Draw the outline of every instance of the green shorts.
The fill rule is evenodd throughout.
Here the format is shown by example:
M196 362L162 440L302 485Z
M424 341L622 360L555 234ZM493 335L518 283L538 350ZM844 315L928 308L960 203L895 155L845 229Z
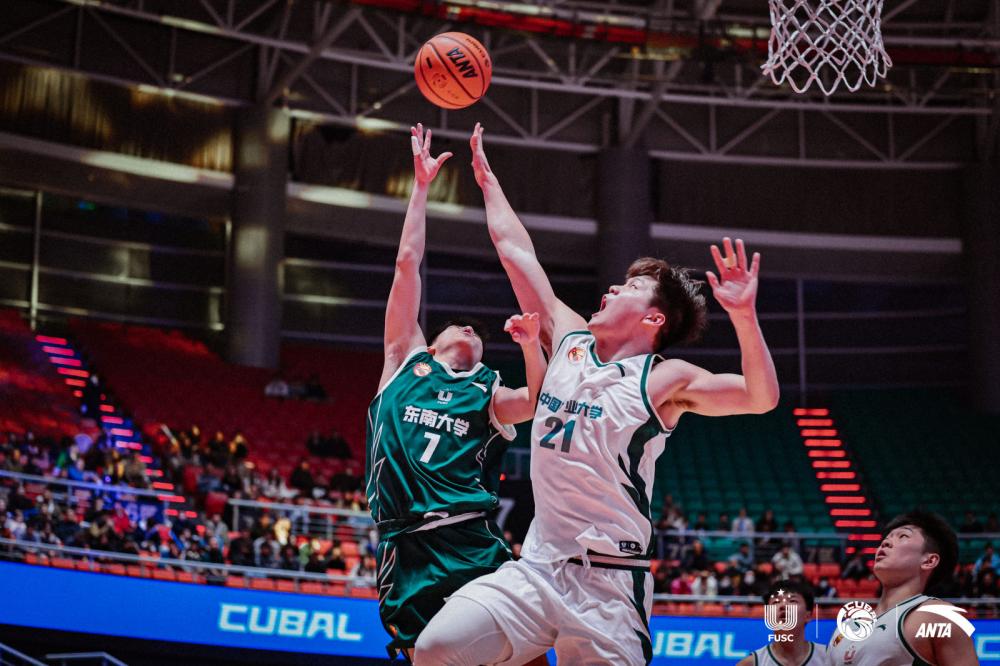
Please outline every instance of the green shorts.
M377 550L377 580L381 621L393 639L387 647L392 658L398 650L413 647L419 634L444 604L446 599L466 583L494 571L512 558L508 545L493 522L481 517L463 522L421 531L403 532L382 539Z

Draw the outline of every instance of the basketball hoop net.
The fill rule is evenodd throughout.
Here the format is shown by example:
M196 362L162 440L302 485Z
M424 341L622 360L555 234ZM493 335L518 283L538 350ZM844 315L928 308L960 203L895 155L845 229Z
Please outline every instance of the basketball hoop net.
M858 90L864 82L873 87L879 78L884 77L892 64L884 46L880 26L883 0L769 0L772 28L769 44L769 58L761 69L777 86L787 82L796 92L803 93L815 83L825 95L832 95L842 83L851 92Z

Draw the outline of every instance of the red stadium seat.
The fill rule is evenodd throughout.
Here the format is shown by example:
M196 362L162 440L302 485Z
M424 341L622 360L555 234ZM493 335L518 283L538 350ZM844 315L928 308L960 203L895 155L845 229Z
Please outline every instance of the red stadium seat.
M807 563L803 565L803 576L808 580L812 582L816 581L819 569L819 565L812 563Z
M51 559L51 565L58 568L71 569L75 569L75 561L67 558L56 557Z
M275 580L264 578L255 578L251 580L251 588L257 590L273 591L276 590Z
M176 581L177 579L176 573L172 570L168 569L153 569L153 578L157 580L166 581Z
M201 581L200 576L194 573L181 571L176 573L176 579L178 582L193 583L200 583Z
M137 577L144 577L148 575L145 571L144 568L139 565L127 565L126 570L128 576Z
M278 579L276 582L277 591L282 592L294 592L298 591L296 581L292 580L282 579Z
M235 588L245 588L245 583L243 577L239 576L227 576L225 584L226 587Z
M326 593L326 585L318 582L303 582L300 586L300 592L307 594L317 594L317 595Z
M118 563L109 563L104 565L103 566L103 571L108 574L117 575L126 575L126 566Z
M824 563L819 566L818 576L822 577L826 577L831 579L835 579L839 577L841 572L840 565L836 563Z

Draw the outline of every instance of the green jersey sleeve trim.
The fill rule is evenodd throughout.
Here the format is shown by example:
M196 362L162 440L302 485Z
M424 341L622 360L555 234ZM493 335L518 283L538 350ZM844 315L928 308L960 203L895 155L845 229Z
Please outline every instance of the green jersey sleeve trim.
M488 408L490 421L493 426L501 435L506 441L513 441L516 437L516 430L514 426L510 424L502 424L498 419L494 411L493 401L496 395L496 391L500 388L501 380L499 372L495 372L495 376L493 384Z
M582 334L586 335L590 335L590 330L574 330L566 333L561 339L558 345L554 348L552 355L552 359L556 356L561 349L566 339L573 335Z
M427 347L422 345L415 348L408 353L395 371L386 382L378 391L373 398L378 398L385 390L389 386L394 382L405 369L408 364L412 361L415 356L421 353L427 352Z
M663 359L660 356L652 354L648 356L643 368L640 384L640 388L644 404L650 414L656 421L662 431L668 434L672 433L672 429L668 428L663 422L661 417L652 405L648 392L648 380L650 370L655 359Z

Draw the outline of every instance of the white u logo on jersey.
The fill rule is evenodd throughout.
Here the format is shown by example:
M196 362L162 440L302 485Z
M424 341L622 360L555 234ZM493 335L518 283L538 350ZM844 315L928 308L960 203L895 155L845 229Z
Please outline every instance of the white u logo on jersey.
M764 608L764 621L767 628L772 631L788 631L794 629L797 624L797 613L798 607L794 605L772 604L767 604ZM783 621L778 621L780 610L784 605L785 611L785 615Z

